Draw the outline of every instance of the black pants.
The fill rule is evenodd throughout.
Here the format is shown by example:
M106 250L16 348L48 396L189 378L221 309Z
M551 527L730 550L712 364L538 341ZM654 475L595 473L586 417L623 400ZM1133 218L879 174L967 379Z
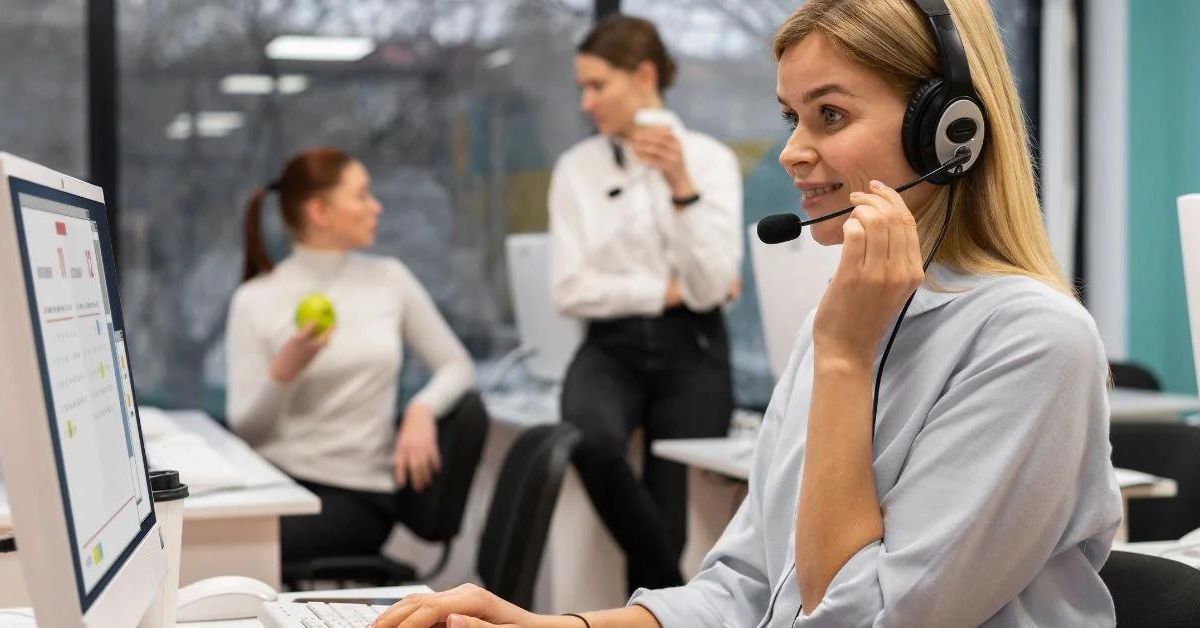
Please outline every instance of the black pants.
M720 310L699 314L677 307L658 317L636 317L590 322L585 341L571 363L563 385L562 419L579 427L584 435L573 460L596 510L627 556L629 591L639 587L658 588L682 583L679 562L686 539L687 474L685 466L657 459L650 454L650 444L656 439L718 437L726 435L733 404L728 339ZM643 426L645 450L643 475L640 482L626 461L627 442L632 429Z
M281 543L281 558L284 563L306 561L321 557L378 554L391 531L395 521L396 496L391 493L360 491L328 486L296 478L297 483L314 493L321 500L321 512L315 515L282 517L280 521Z

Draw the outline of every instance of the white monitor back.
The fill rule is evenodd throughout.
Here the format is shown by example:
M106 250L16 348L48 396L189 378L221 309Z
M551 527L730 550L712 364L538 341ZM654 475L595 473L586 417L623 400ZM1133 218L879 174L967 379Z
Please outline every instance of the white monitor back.
M32 318L21 246L24 234L18 227L13 186L37 186L42 194L62 195L67 200L74 198L104 214L102 190L94 186L8 154L0 153L0 348L0 352L0 459L19 550L17 554L39 625L60 627L95 626L134 626L155 596L167 570L162 538L152 512L147 511L138 536L124 547L113 547L91 554L111 563L99 582L87 584L77 572L77 558L84 555L71 542L79 527L70 527L62 476L55 441L74 437L74 431L64 435L53 429L35 330L45 324ZM66 276L65 263L83 266L77 240L65 239L56 253ZM93 459L75 454L84 450L78 445L71 448L71 460L85 468L93 464ZM66 403L52 415L61 419L66 413L92 411L91 405L68 409ZM101 364L98 377L104 379L116 370L101 357L95 357ZM139 459L140 477L145 478L144 458ZM114 308L120 301L115 293L110 294ZM150 496L138 492L139 504ZM105 215L92 219L107 224ZM128 442L119 443L123 454ZM89 416L97 426L101 419ZM89 369L78 376L91 376ZM141 448L140 432L135 443ZM84 501L95 496L83 494ZM86 547L86 539L76 542Z
M1177 199L1183 266L1193 351L1197 381L1200 386L1200 193L1182 195Z
M583 338L583 325L579 320L559 314L554 306L551 293L551 262L549 233L510 234L506 240L506 254L516 322L522 346L530 353L524 363L533 377L552 382L562 382L568 366Z
M841 246L823 246L814 241L806 228L797 239L781 244L764 244L757 236L757 224L748 227L752 266L762 322L764 341L772 373L777 380L785 368L793 347L796 334L807 317L817 306L840 260Z

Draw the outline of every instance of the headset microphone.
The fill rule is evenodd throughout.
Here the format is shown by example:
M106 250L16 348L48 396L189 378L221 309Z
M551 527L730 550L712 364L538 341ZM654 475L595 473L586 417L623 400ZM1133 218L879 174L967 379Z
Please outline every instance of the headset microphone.
M855 205L818 218L809 220L802 220L797 215L790 213L784 213L767 216L758 223L757 232L760 241L767 244L777 244L793 240L801 234L803 227L835 218L854 211ZM902 192L941 173L953 168L960 166L970 160L972 153L967 146L958 147L956 154L936 169L897 188L896 192Z

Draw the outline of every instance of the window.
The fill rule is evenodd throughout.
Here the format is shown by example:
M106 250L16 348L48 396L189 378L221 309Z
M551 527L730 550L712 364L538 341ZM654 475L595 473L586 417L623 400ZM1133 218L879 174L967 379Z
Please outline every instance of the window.
M572 65L575 46L592 22L594 0L196 0L119 0L118 5L122 277L141 396L153 402L223 411L224 361L222 341L228 301L240 278L242 209L251 191L274 178L287 155L314 145L335 145L363 160L385 209L375 251L401 258L422 281L475 358L486 363L516 346L504 261L504 235L546 229L546 189L556 156L592 131L579 110ZM740 157L745 183L745 222L797 207L795 191L775 160L787 130L776 113L771 35L795 3L772 0L625 0L622 9L657 22L682 70L666 99L689 126L728 143ZM746 259L743 297L729 310L738 403L764 405L773 387L763 348L756 293ZM993 1L1024 98L1036 104L1037 4L1026 0ZM272 59L266 46L280 35L368 38L366 55L350 62ZM289 244L271 199L267 205L269 244L280 258ZM406 362L405 387L410 392L424 376L414 360ZM82 128L63 132L63 137L83 137ZM45 7L79 6L58 0ZM52 14L47 7L26 14Z
M223 414L223 335L228 302L241 274L242 212L250 192L274 178L289 154L316 145L334 145L360 158L372 173L374 190L385 207L375 251L401 258L416 273L476 360L495 357L516 346L503 263L505 233L545 230L548 177L556 156L591 131L576 107L572 49L592 21L591 1L467 0L437 2L382 0L298 0L290 2L123 0L118 7L121 93L122 248L123 284L141 396L154 403L198 407ZM279 35L368 37L370 53L355 61L305 61L270 59L263 51ZM269 245L281 257L289 246L271 198L267 205ZM408 360L405 381L410 391L422 373Z
M85 0L45 0L36 2L4 2L0 8L3 13L0 29L0 101L4 104L0 124L0 149L82 178L87 176L88 152L87 132Z

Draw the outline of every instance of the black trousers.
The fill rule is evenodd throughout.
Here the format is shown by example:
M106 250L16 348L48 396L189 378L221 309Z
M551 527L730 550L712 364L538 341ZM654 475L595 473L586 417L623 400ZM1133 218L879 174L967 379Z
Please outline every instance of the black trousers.
M395 522L396 496L392 493L361 491L329 486L295 478L297 483L314 493L321 500L321 512L315 515L281 517L280 522L281 559L284 563L301 562L323 557L378 554L389 535Z
M679 562L686 539L687 474L684 466L654 458L649 445L656 439L718 437L726 435L733 406L728 339L722 314L717 310L703 314L676 307L657 317L634 317L590 322L585 340L568 369L562 392L562 419L580 428L584 436L573 460L595 508L627 556L628 590L679 585L682 581ZM640 482L626 460L627 442L634 427L644 428L645 453L643 473Z

